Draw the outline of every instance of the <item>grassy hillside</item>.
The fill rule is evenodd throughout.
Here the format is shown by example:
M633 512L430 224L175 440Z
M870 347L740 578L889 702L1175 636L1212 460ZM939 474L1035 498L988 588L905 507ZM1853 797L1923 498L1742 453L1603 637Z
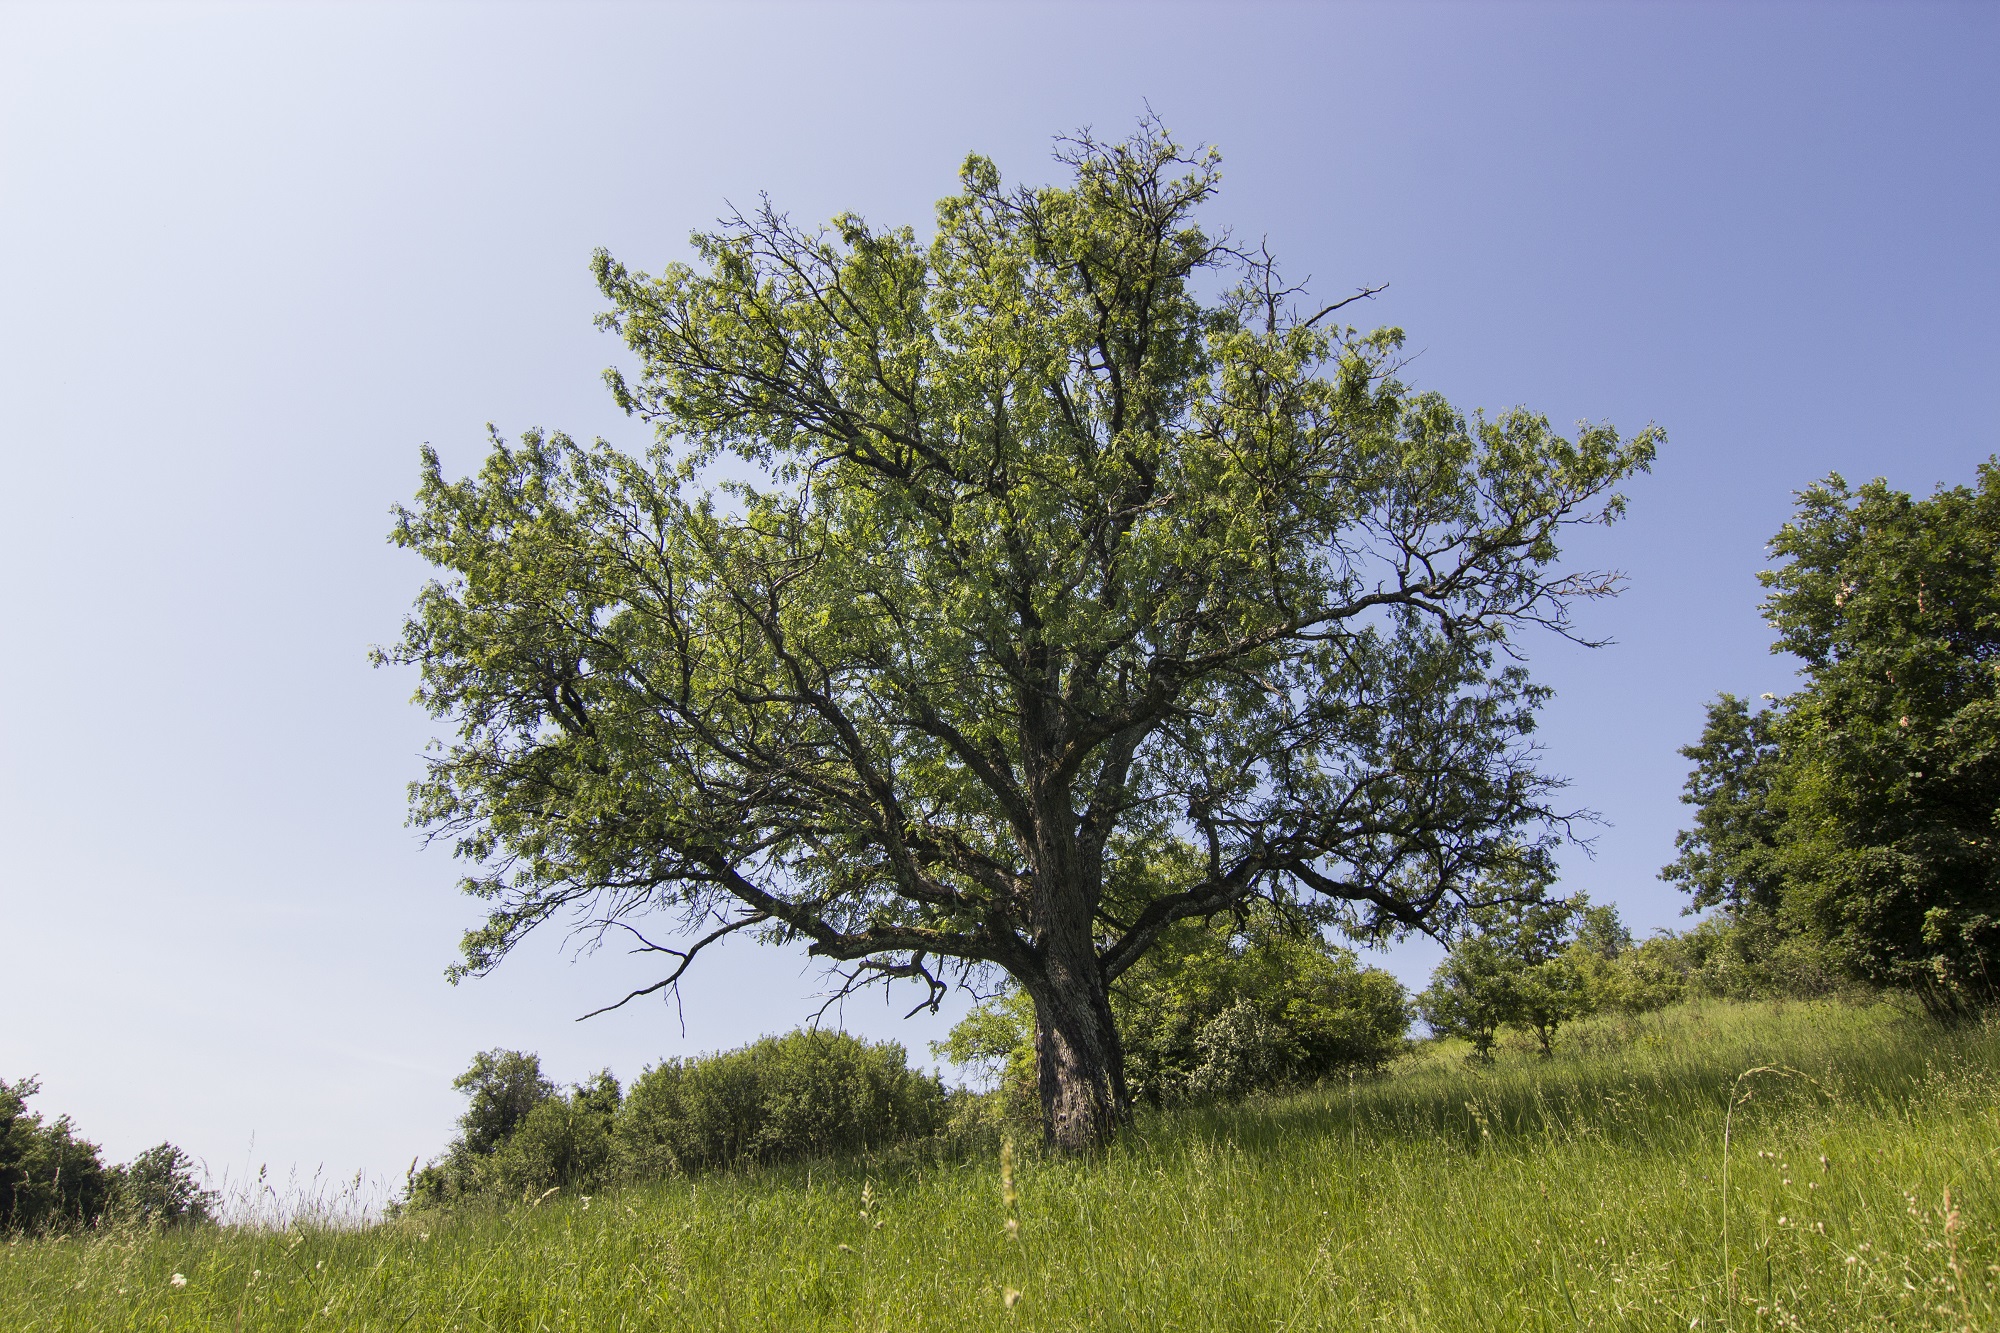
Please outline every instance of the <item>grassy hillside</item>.
M1469 1068L1452 1049L1432 1047L1383 1078L1219 1111L1150 1117L1101 1161L1018 1161L1018 1233L1010 1234L996 1154L943 1152L710 1177L491 1213L418 1216L364 1230L230 1230L26 1241L0 1247L0 1326L12 1329L1145 1329L2000 1328L2000 1025L1945 1031L1889 1006L1705 1004L1642 1019L1602 1019L1567 1032L1554 1061L1507 1049L1492 1068ZM1725 1112L1734 1095L1726 1188L1723 1183Z

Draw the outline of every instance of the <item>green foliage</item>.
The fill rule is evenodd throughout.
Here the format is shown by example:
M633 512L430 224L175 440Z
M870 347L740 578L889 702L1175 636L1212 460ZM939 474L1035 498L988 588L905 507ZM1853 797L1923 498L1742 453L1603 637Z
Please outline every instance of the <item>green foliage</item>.
M460 1132L440 1159L411 1174L405 1197L411 1206L427 1206L493 1190L517 1193L539 1184L544 1173L570 1163L563 1136L568 1131L567 1106L583 1089L565 1099L542 1074L538 1055L498 1048L477 1054L465 1072L454 1079L453 1087L468 1097L467 1109L459 1119ZM557 1110L543 1117L534 1136L510 1153L515 1137L540 1109L553 1103Z
M468 1096L468 1105L459 1122L466 1151L479 1156L491 1155L514 1134L536 1106L557 1095L555 1086L542 1076L537 1055L508 1050L496 1049L477 1054L468 1069L454 1080L453 1087Z
M634 1082L617 1125L618 1143L639 1175L685 1173L705 1168L883 1148L903 1140L935 1134L945 1122L945 1094L939 1081L907 1067L905 1049L897 1043L868 1043L838 1031L803 1029L781 1037L766 1038L738 1051L651 1066Z
M1222 929L1203 922L1186 922L1165 938L1152 955L1125 974L1113 991L1113 1003L1134 1093L1156 1103L1224 1099L1357 1071L1373 1071L1402 1052L1409 1016L1401 984L1381 969L1359 967L1352 951L1330 946L1317 934L1288 927L1267 911L1256 911Z
M111 1199L113 1179L102 1163L98 1147L78 1136L67 1114L45 1124L40 1114L26 1111L26 1101L40 1090L36 1079L26 1079L10 1084L0 1081L0 1233L57 1231L88 1225L100 1219Z
M121 1215L142 1224L156 1226L198 1225L212 1222L220 1195L203 1187L197 1175L197 1163L173 1143L164 1142L138 1155L133 1161L113 1169L111 1176L112 1207Z
M1009 1233L996 1155L839 1158L635 1186L585 1200L566 1193L533 1208L432 1213L361 1228L190 1228L0 1245L0 1327L25 1333L119 1330L763 1329L815 1333L886 1327L965 1333L1004 1327L1024 1333L1347 1329L1569 1331L1860 1329L1923 1333L2000 1328L2000 1078L2000 1028L1978 1022L1945 1027L1889 1005L1709 1003L1579 1020L1549 1061L1500 1049L1493 1064L1467 1064L1450 1043L1397 1063L1385 1077L1231 1105L1149 1113L1105 1153L1067 1161L1024 1150L1015 1157L1017 1235ZM1746 1090L1734 1113L1727 1191L1722 1180L1724 1109ZM1740 1075L1757 1065L1785 1065L1806 1077Z
M539 431L493 448L476 477L451 481L428 450L414 507L399 512L393 538L437 568L388 659L420 669L419 701L458 730L414 788L413 817L456 839L488 918L465 938L459 976L492 968L526 933L550 921L679 923L687 946L661 992L708 943L735 929L800 942L861 982L1006 973L1036 1002L1049 1132L1070 1148L1101 1141L1125 1115L1108 985L1175 925L1278 895L1323 926L1385 933L1452 926L1490 861L1548 850L1552 784L1523 743L1544 694L1504 650L1524 627L1567 629L1573 603L1615 591L1615 577L1556 569L1568 530L1618 517L1618 482L1649 465L1659 434L1587 425L1569 439L1525 409L1484 420L1398 380L1400 331L1357 332L1306 306L1268 260L1203 229L1196 216L1219 189L1217 156L1183 149L1150 119L1128 142L1064 141L1064 185L1008 189L990 160L969 157L928 238L846 214L811 230L768 208L692 238L697 261L646 275L600 253L597 279L636 369L609 375L618 403L658 428L649 459Z
M1814 999L1842 993L1853 986L1833 951L1821 941L1781 929L1771 917L1753 914L1737 919L1713 917L1682 933L1663 933L1634 946L1603 967L1592 969L1587 978L1594 1006L1646 1013L1686 1000Z
M1011 987L975 1006L951 1029L946 1040L932 1044L932 1053L991 1082L1001 1122L1035 1123L1040 1113L1034 1035L1035 1028L1033 1002L1024 991Z
M554 1189L589 1188L737 1165L881 1148L941 1131L950 1112L939 1081L909 1068L901 1045L867 1042L838 1031L800 1030L734 1051L664 1062L646 1069L626 1093L608 1070L562 1093L542 1077L537 1056L513 1051L484 1051L454 1084L472 1098L458 1136L440 1159L411 1174L402 1208L427 1208L477 1196L529 1201Z
M1120 978L1112 993L1112 1006L1134 1095L1156 1105L1226 1100L1357 1071L1374 1071L1403 1051L1409 1014L1402 986L1384 970L1360 967L1351 951L1330 946L1317 934L1287 926L1265 908L1223 923L1183 922ZM939 1055L997 1078L1003 1101L1014 1116L1030 1114L1035 1066L1033 1008L1023 993L1011 990L971 1011L935 1049Z
M528 1197L565 1186L593 1186L612 1178L614 1165L614 1127L620 1107L620 1087L607 1070L563 1095L548 1096L534 1104L507 1140L494 1153L488 1172L493 1187L506 1197Z
M1512 991L1509 965L1495 941L1481 933L1459 939L1433 974L1430 985L1415 998L1415 1009L1436 1036L1460 1038L1471 1044L1474 1059L1489 1059L1500 1028L1512 1015Z
M1681 749L1681 755L1695 763L1680 801L1695 807L1695 828L1676 834L1675 844L1681 854L1661 875L1690 892L1692 910L1720 908L1735 916L1747 912L1775 913L1783 880L1778 836L1784 822L1778 789L1781 766L1773 709L1753 709L1745 701L1726 692L1708 706L1700 742Z
M1821 941L1783 929L1771 914L1753 910L1713 917L1682 933L1663 932L1636 944L1611 905L1591 905L1585 895L1483 911L1486 929L1458 941L1415 1004L1435 1034L1466 1040L1475 1058L1489 1060L1501 1029L1511 1026L1533 1035L1544 1058L1553 1053L1555 1033L1564 1024L1599 1012L1649 1013L1688 1001L1810 1000L1841 994L1852 988L1835 953Z
M1554 1034L1563 1023L1594 1011L1592 974L1614 959L1630 938L1610 906L1591 908L1584 894L1562 899L1521 901L1481 910L1475 917L1478 933L1457 941L1416 1004L1435 1034L1461 1037L1472 1044L1475 1057L1487 1059L1502 1024L1513 1024L1533 1033L1545 1058L1553 1053Z
M1738 918L1764 912L1778 938L1803 937L1871 984L1909 987L1942 1012L1990 1001L2000 978L2000 707L2000 465L1989 459L1972 487L1944 488L1921 502L1876 480L1855 491L1836 475L1800 494L1798 512L1771 544L1784 564L1762 576L1771 593L1763 607L1783 649L1804 662L1805 686L1758 715L1727 696L1712 706L1685 799L1698 807L1696 828L1681 838L1682 856L1663 873L1694 893L1695 906L1718 905Z

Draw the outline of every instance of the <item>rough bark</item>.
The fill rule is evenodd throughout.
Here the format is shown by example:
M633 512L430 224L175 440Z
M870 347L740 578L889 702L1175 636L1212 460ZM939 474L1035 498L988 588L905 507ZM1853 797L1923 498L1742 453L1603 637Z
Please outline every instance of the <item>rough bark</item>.
M1080 959L1068 950L1052 951L1045 974L1029 990L1035 1005L1038 1082L1046 1144L1055 1151L1074 1154L1103 1146L1130 1116L1122 1065L1122 1050L1112 1017L1107 988L1094 955L1087 950Z

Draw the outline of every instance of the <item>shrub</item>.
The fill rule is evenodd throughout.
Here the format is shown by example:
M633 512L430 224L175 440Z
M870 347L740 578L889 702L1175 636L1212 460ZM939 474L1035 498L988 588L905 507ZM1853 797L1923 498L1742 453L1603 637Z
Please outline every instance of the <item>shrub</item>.
M1114 1010L1125 1046L1128 1081L1135 1095L1157 1104L1221 1099L1380 1066L1401 1051L1410 1015L1401 985L1385 971L1360 967L1351 951L1328 945L1319 935L1297 933L1268 913L1260 913L1222 929L1190 921L1123 977L1114 992Z
M1511 1016L1513 999L1508 980L1508 965L1494 941L1480 934L1459 941L1433 974L1430 985L1416 997L1415 1008L1435 1035L1461 1038L1472 1044L1474 1059L1489 1060L1499 1029Z
M1383 970L1360 967L1351 951L1330 945L1317 935L1292 929L1267 911L1222 924L1184 921L1118 980L1112 992L1113 1012L1124 1051L1126 1080L1133 1095L1156 1105L1222 1100L1353 1071L1377 1069L1403 1050L1410 1017L1401 983ZM958 1063L999 1077L999 1097L1011 1116L1034 1114L1034 1013L1028 996L1012 988L971 1012L934 1051Z
M652 1066L634 1081L617 1121L616 1136L629 1170L640 1175L683 1173L707 1167L776 1160L826 1152L867 1150L940 1130L946 1115L945 1095L939 1080L908 1068L904 1047L895 1043L868 1043L838 1031L800 1030L781 1037L765 1038L741 1050Z
M468 1108L459 1120L465 1150L478 1155L492 1155L508 1140L536 1106L556 1096L556 1087L541 1074L538 1055L496 1048L476 1055L466 1072L454 1080L453 1087L469 1096Z
M496 1188L535 1171L533 1163L513 1159L502 1165L500 1155L538 1107L558 1097L556 1086L542 1075L538 1055L498 1048L477 1054L466 1071L454 1080L453 1087L468 1097L468 1107L458 1120L460 1132L440 1158L409 1174L404 1205L414 1207L433 1205Z
M621 1105L620 1084L608 1071L602 1071L587 1083L574 1086L568 1094L548 1096L536 1102L493 1156L487 1169L494 1187L510 1195L538 1194L550 1188L574 1186L589 1187L607 1180L613 1171L614 1128Z
M1787 930L1767 914L1752 912L1733 917L1717 916L1681 933L1662 933L1627 950L1593 984L1605 1004L1632 1011L1651 1011L1688 999L1811 999L1831 995L1854 986L1831 945Z
M118 1212L144 1224L168 1226L204 1224L213 1220L213 1210L220 1196L203 1188L196 1178L196 1164L184 1151L165 1141L111 1172L112 1200Z
M45 1232L92 1224L102 1216L110 1199L111 1179L102 1162L97 1146L77 1136L68 1115L46 1124L38 1113L28 1113L25 1102L39 1091L39 1083L31 1078L12 1083L0 1082L0 1232Z

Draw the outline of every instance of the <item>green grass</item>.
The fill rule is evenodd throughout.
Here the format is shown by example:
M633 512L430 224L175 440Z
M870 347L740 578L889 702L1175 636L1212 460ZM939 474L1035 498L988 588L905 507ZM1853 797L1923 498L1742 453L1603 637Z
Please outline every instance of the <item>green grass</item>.
M1009 1237L995 1156L944 1153L707 1177L499 1211L419 1216L364 1229L227 1230L23 1241L0 1247L0 1327L11 1329L1143 1329L2000 1328L1999 1026L1942 1029L1892 1007L1829 1005L1698 1005L1643 1019L1599 1020L1570 1032L1554 1061L1507 1049L1490 1069L1470 1067L1450 1048L1432 1047L1383 1078L1218 1111L1151 1117L1097 1161L1020 1160L1018 1240ZM1731 1273L1724 1269L1723 1134L1733 1096L1727 1214ZM1793 1070L1738 1077L1757 1065Z

